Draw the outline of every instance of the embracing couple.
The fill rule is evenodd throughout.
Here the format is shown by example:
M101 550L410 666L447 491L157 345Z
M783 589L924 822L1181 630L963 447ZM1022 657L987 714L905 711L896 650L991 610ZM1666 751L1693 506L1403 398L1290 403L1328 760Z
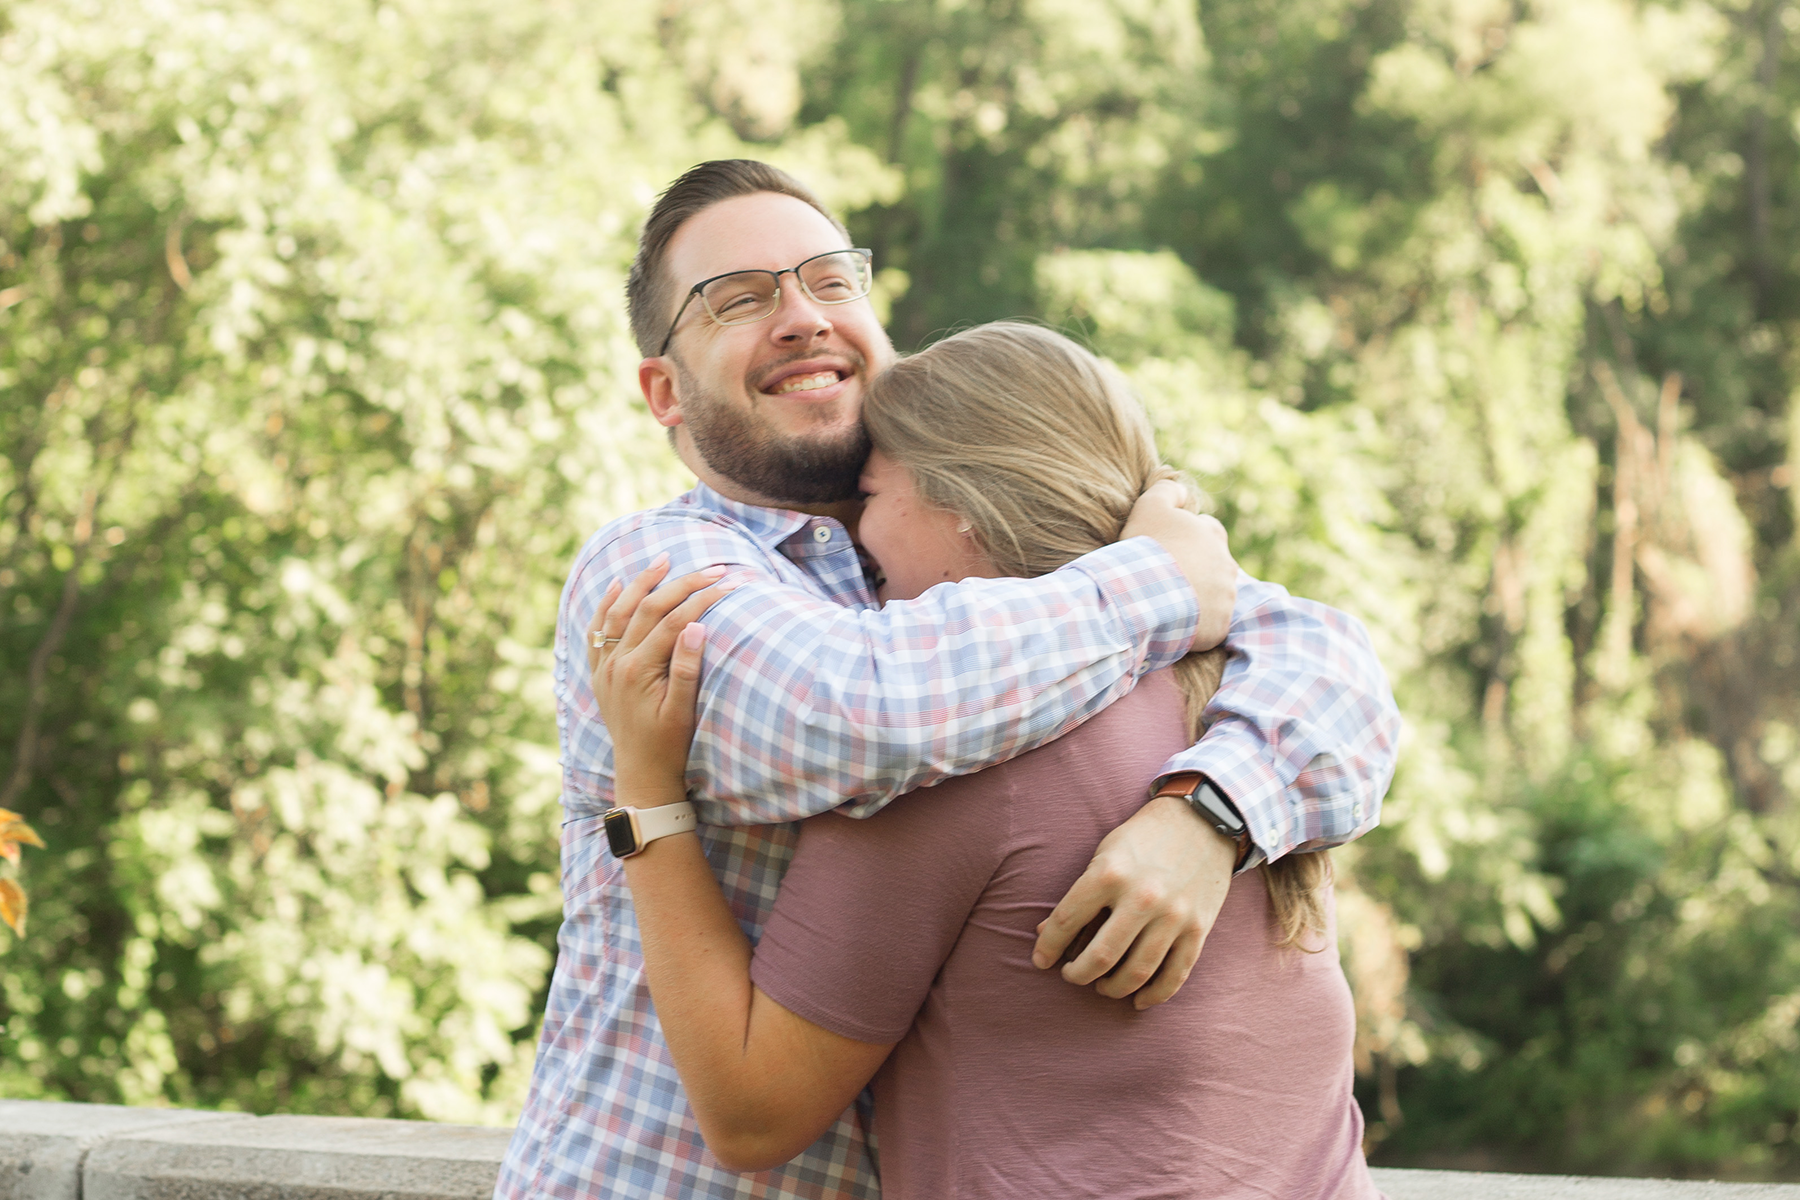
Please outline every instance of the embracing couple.
M532 1086L500 1176L496 1197L1301 1198L1373 1198L1351 1086L1352 1007L1337 954L1327 851L1373 827L1391 771L1400 718L1359 623L1238 572L1217 523L1185 510L1187 492L1159 462L1146 417L1117 374L1067 338L1028 324L981 325L899 361L869 304L870 258L801 183L765 164L737 160L703 163L672 184L647 219L627 291L644 397L700 484L670 504L614 521L584 545L562 596L554 659L562 758L564 924Z

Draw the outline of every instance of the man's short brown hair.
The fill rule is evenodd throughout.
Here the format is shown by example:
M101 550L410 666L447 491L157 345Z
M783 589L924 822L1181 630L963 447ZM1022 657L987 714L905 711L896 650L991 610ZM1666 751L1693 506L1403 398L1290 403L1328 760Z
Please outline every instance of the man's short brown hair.
M662 194L645 222L627 284L628 313L634 338L643 356L656 356L666 335L675 285L663 269L667 247L677 230L690 218L714 204L727 199L764 192L786 195L803 201L825 216L848 242L849 236L844 226L809 189L784 171L757 160L707 161L688 170Z

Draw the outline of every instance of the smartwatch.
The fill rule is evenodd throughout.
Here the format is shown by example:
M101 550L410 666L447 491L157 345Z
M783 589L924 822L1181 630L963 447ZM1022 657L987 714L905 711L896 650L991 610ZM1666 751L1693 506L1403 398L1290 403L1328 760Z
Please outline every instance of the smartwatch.
M1252 845L1247 826L1233 804L1203 775L1197 772L1180 772L1164 778L1152 795L1152 799L1168 796L1184 799L1204 821L1237 846L1233 870L1238 870L1248 858Z
M677 803L647 808L616 807L603 814L603 826L612 854L620 860L641 853L651 842L663 837L695 830L697 826L696 812L692 803L686 800Z

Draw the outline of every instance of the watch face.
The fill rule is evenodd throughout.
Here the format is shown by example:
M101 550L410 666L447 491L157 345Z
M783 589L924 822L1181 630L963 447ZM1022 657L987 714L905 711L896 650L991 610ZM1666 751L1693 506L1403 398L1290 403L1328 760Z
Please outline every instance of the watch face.
M637 833L632 813L625 809L614 809L604 815L603 824L611 851L615 857L624 858L636 852L639 848Z
M1189 801L1205 815L1218 831L1228 837L1237 838L1245 832L1245 826L1243 821L1210 781L1202 780Z

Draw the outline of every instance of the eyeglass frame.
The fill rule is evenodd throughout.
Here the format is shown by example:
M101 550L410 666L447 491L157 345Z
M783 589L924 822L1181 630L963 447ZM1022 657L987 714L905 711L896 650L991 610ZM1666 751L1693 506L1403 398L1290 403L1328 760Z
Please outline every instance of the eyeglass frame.
M872 265L873 251L867 248L851 247L813 255L793 267L775 271L752 268L735 270L703 279L691 287L673 319L657 356L665 355L677 325L695 296L700 296L708 316L722 327L751 324L768 318L780 309L781 297L780 276L793 273L803 294L816 303L823 305L839 305L866 298L872 292L873 278ZM731 276L751 273L769 274L776 281L770 311L749 320L727 322L720 320L704 297L704 289L710 284ZM842 300L824 300L814 296L799 271L811 261L844 253L862 255L870 287L859 295Z

